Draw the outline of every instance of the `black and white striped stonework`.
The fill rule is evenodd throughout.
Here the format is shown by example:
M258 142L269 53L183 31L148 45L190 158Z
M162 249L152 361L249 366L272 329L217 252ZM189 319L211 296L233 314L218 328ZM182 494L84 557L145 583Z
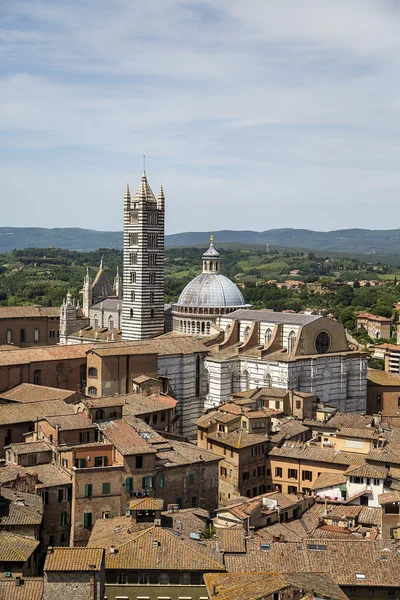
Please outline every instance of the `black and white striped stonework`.
M130 195L129 186L127 186L124 199L124 225L122 332L123 340L136 340L156 337L164 332L164 238L165 204L162 186L157 200L148 184L145 172L133 199Z

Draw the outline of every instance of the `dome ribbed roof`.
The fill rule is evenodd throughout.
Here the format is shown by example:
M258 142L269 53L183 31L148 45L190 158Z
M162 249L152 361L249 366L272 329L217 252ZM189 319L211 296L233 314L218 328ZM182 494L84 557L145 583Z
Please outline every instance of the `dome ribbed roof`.
M212 308L227 307L241 307L246 306L243 296L239 289L233 282L223 275L218 273L203 273L188 283L180 295L177 305L179 306L208 307Z

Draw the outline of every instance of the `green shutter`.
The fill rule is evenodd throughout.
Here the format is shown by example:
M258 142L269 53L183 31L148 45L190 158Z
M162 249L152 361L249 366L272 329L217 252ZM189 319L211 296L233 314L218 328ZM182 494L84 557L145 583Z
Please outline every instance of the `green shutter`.
M62 502L63 500L63 490L61 487L58 491L58 502Z
M125 483L125 490L130 492L131 491L133 490L133 478L131 477L127 477Z
M159 487L162 488L165 486L165 476L160 474L159 477Z
M61 526L63 526L67 525L67 514L66 512L62 512L61 515Z
M108 457L106 456L104 456L104 466L108 466Z
M102 486L102 494L105 495L109 495L110 493L110 483L103 483Z
M85 497L91 497L92 495L92 484L85 484L84 489L84 493Z
M84 513L84 527L87 528L91 527L92 525L92 513Z
M142 477L142 489L146 489L146 477Z

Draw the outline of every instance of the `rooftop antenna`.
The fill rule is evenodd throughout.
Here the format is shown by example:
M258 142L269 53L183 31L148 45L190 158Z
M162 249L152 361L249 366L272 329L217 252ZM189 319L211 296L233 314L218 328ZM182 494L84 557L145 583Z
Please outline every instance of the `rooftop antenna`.
M143 170L145 173L146 166L145 161L146 163L146 158L144 153L143 158Z

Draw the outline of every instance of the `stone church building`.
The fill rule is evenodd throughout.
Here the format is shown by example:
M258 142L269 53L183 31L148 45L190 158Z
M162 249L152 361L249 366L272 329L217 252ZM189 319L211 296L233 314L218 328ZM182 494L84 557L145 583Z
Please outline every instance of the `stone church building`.
M83 301L81 306L68 294L60 310L60 344L117 342L112 355L127 354L127 344L153 338L168 339L168 360L161 353L158 358L158 375L173 382L171 391L178 401L178 409L182 417L180 433L190 436L194 433L195 422L204 408L212 408L229 399L232 393L260 387L272 387L311 393L321 402L345 412L364 412L366 408L366 385L367 363L366 355L349 349L343 324L324 317L291 313L277 313L267 310L253 310L245 301L239 288L221 273L221 257L211 236L209 249L204 252L202 272L187 285L171 308L173 330L167 333L164 300L164 243L165 199L162 186L155 198L144 171L138 188L132 198L128 185L124 197L123 281L117 271L113 284L108 279L102 263L93 282L87 272L82 289ZM187 395L187 381L195 382L192 397ZM186 338L184 354L177 350ZM199 352L198 345L201 340L206 351ZM172 359L174 342L177 348L176 357Z

